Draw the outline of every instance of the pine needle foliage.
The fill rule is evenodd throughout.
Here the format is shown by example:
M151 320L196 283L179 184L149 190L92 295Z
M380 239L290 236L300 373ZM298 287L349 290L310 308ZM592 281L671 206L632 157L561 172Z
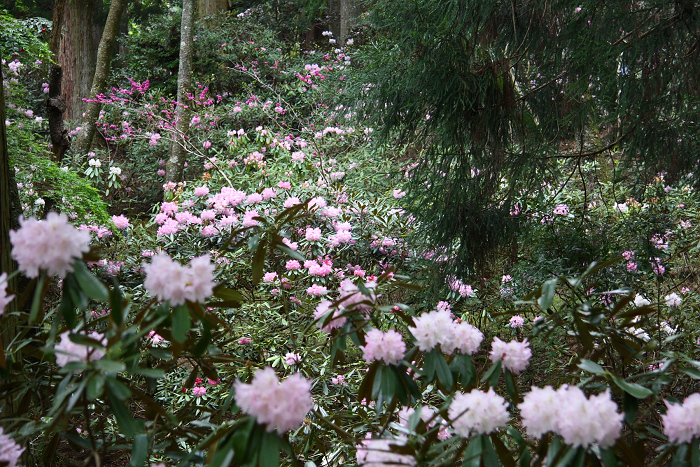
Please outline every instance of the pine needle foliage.
M497 248L510 240L517 226L510 208L534 195L565 166L613 152L640 173L665 170L672 174L694 169L699 156L698 105L700 98L700 4L691 0L667 1L583 1L425 0L403 1L377 0L367 22L374 30L373 40L364 48L364 72L355 84L356 109L380 129L384 141L402 142L421 155L412 178L414 211L425 223L424 235L445 249L451 271L464 274L475 272Z

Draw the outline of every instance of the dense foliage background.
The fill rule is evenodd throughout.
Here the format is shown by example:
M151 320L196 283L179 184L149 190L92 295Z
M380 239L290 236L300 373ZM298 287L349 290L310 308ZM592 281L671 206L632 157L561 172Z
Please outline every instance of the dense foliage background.
M21 211L22 220L3 211L0 373L0 461L13 465L368 465L700 465L700 332L698 328L698 101L700 6L697 2L504 2L496 1L273 1L229 3L211 17L200 2L193 40L193 70L184 131L177 130L181 3L130 3L121 25L106 93L89 97L101 105L93 145L83 154L74 145L58 158L47 105L51 68L56 63L47 4L4 2L0 17L5 139L0 160L10 168L3 195ZM165 178L173 144L187 153L182 180ZM66 113L65 136L76 141L85 122ZM95 24L103 23L109 5L95 5ZM63 37L72 37L71 22L65 19Z

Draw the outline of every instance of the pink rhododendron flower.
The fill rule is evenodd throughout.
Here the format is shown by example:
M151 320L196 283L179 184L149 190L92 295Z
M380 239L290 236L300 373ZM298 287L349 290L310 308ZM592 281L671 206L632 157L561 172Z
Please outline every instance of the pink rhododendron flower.
M62 278L73 271L73 262L77 259L81 258L83 253L89 251L90 233L83 231L79 231L69 223L66 215L50 212L44 220L19 218L20 228L9 232L10 242L12 246L12 258L16 260L20 270L28 277L33 278L39 276L39 270L45 270L50 275L57 275Z
M171 306L176 306L184 304L186 300L201 303L213 294L213 288L216 284L213 279L215 267L210 261L208 256L203 256L193 259L188 268L172 260L167 254L161 252L153 258L151 263L143 265L146 276L143 287L160 300L169 301Z
M401 334L393 330L383 332L377 329L370 329L365 336L366 345L360 347L363 352L363 357L365 361L369 363L377 360L381 360L390 365L399 363L405 354L406 348L405 343L403 342Z
M66 331L60 335L60 341L55 345L54 350L56 357L56 364L61 367L65 367L69 362L77 362L86 363L90 361L95 361L101 359L105 354L104 350L89 346L75 343L70 340L70 331ZM96 332L91 332L86 335L95 340L105 347L107 340L104 335Z
M524 324L524 318L518 315L516 315L511 317L509 321L510 327L515 329L520 328L522 328Z
M494 392L493 388L489 388L488 392L484 392L478 389L474 389L469 393L457 393L448 409L448 416L456 433L468 439L474 434L482 435L492 433L506 426L509 419L506 400Z
M198 397L205 395L208 389L204 386L195 386L192 390L192 392L193 396Z
M118 229L123 229L127 228L130 224L129 225L129 220L124 215L120 215L118 216L114 215L113 217L112 215L112 220L115 225Z
M689 443L695 438L700 437L700 393L693 393L684 400L682 404L678 403L674 404L665 401L667 408L666 414L661 416L664 430L664 432L671 442L680 444Z
M23 448L8 435L4 433L4 428L0 426L0 462L9 467L20 467L20 458L25 449Z
M198 197L202 197L208 195L210 191L208 187L205 185L201 186L199 186L194 189L194 195Z
M279 379L272 368L268 367L256 372L250 384L245 384L238 380L234 383L236 404L245 413L255 417L258 423L266 425L266 430L270 432L276 430L280 433L299 427L302 423L305 416L312 407L311 384L298 373L293 374L280 383Z
M496 336L492 343L492 349L490 355L490 359L493 363L501 359L503 368L509 370L515 374L519 374L528 366L529 360L532 355L527 339L522 342L515 340L508 343L502 341Z
M291 366L301 361L301 355L295 353L289 352L285 355L285 361L286 365Z

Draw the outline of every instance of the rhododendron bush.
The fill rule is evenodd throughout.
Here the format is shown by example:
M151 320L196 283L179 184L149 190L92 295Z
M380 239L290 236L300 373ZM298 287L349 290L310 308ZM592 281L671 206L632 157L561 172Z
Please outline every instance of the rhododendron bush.
M246 85L217 95L204 81L190 97L192 116L187 137L188 164L184 182L165 182L163 167L174 132L175 102L148 81L116 83L109 95L98 96L104 107L97 125L106 143L89 154L71 154L58 169L100 189L111 215L91 215L76 207L81 198L63 197L41 205L42 169L17 162L16 174L25 213L9 236L16 270L0 272L0 320L18 326L16 334L3 335L0 365L2 404L0 460L12 465L49 465L55 455L103 465L318 465L643 465L647 464L700 465L700 374L697 281L697 196L692 173L670 183L660 173L641 190L597 180L593 192L585 181L553 180L544 197L524 199L511 213L523 224L512 251L499 252L482 274L458 278L450 268L450 252L434 247L403 196L418 157L402 148L377 146L370 127L332 99L343 89L358 51L352 44L337 48L325 33L322 44L298 54L254 49L254 61L226 64L226 70ZM609 167L603 158L578 169L587 176ZM24 290L9 290L7 277L26 276ZM9 130L30 120L13 111Z

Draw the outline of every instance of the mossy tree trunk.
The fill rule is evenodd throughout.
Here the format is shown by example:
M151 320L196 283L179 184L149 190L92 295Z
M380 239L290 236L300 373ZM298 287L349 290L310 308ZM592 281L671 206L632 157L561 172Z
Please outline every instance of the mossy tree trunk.
M172 137L170 156L166 164L166 182L182 182L186 157L186 134L189 127L188 123L188 109L189 101L187 95L191 88L193 41L194 19L194 0L183 0L179 62L177 101L177 110L175 128Z
M96 101L96 96L106 92L111 60L113 54L115 42L121 19L127 0L112 0L109 12L98 49L95 71L90 92L90 102L88 102L82 124L82 129L75 144L77 154L84 154L88 152L92 144L96 129L96 123L102 105Z

